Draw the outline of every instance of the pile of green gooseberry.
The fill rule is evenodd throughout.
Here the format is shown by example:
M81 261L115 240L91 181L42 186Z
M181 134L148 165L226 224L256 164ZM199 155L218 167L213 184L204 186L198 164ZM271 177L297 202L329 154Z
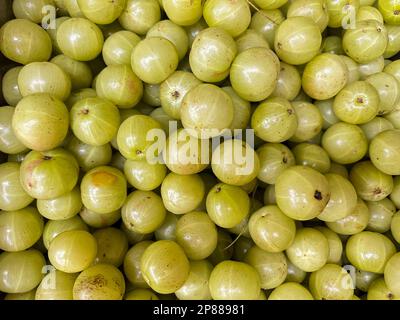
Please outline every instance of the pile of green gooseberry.
M5 0L0 0L0 294L0 299L73 300L241 299L248 300L400 300L400 59L400 0ZM156 150L148 135L152 132L165 133L163 148ZM254 134L254 141L247 140L247 133ZM240 162L234 155L242 155Z

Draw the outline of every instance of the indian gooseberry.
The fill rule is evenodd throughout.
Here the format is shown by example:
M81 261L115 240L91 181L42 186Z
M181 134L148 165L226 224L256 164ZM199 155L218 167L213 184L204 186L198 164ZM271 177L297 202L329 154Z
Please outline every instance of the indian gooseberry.
M388 261L396 252L395 246L394 245L389 238L379 233L367 231L363 231L350 237L347 242L346 247L346 255L351 264L358 269L381 274L384 273L385 267Z
M218 183L209 192L207 196L206 205L207 211L212 221L217 225L224 228L232 228L237 225L249 214L250 208L250 199L247 193L239 187L223 183Z
M285 280L286 283L290 282L301 283L305 280L307 273L296 266L288 260L287 261L287 276Z
M400 4L395 0L378 0L377 2L379 11L381 12L385 22L389 24L398 25L400 24L399 12L400 8Z
M311 18L302 16L292 16L294 17L289 17L283 22L279 26L276 32L274 43L275 50L280 59L289 64L298 65L305 64L315 57L319 52L322 40L321 32L318 26Z
M17 154L26 151L27 149L18 139L15 134L12 128L12 122L13 116L15 112L15 108L10 106L0 107L0 151L9 154Z
M46 13L46 6L54 6L55 4L53 0L30 0L32 1L14 0L12 6L13 12L16 18L21 19L26 19L31 21L37 24L41 22Z
M267 300L314 300L313 295L309 292L310 291L300 284L295 282L286 282L274 289L270 294Z
M155 231L161 226L165 218L166 211L160 196L151 191L142 191L138 190L131 193L126 200L122 209L122 221L128 229L141 234L147 234Z
M399 283L400 271L399 273L400 267L400 254L396 253L390 258L385 267L384 274L385 283L386 283L388 288L392 291L394 295L399 296L400 294L400 287Z
M44 29L43 29L38 25L26 19L14 19L5 23L0 30L0 50L4 56L11 60L25 65L32 62L40 62L49 60L52 50L51 39ZM33 38L35 41L31 42Z
M221 262L226 260L230 260L233 256L234 248L232 245L233 240L229 232L228 232L221 228L219 228L218 231L218 240L217 247L208 259L214 266Z
M400 243L400 214L398 211L397 213L393 215L391 223L391 233L394 239L399 243Z
M97 242L97 248L98 248L96 257L94 260L94 264L104 264L102 263L113 265L117 267L121 266L124 260L124 258L128 249L128 242L127 237L124 232L116 228L111 227L107 228L101 229L95 231L93 235Z
M287 256L294 265L306 272L313 272L318 270L326 264L329 256L329 242L322 232L312 228L302 228L297 230L296 235L292 244L286 251Z
M182 216L167 212L163 223L154 233L156 240L170 240L175 241L176 239L176 229L177 223L179 219Z
M71 81L71 90L76 90L90 87L91 82L92 84L93 76L92 71L87 63L75 60L65 55L61 54L51 58L50 62L59 66L69 77ZM52 82L56 82L55 78Z
M201 31L194 40L189 56L190 67L193 73L199 80L207 82L218 82L226 78L229 74L231 65L237 53L237 49L236 44L232 36L223 29L218 27L212 27ZM209 57L211 53L213 57L211 61Z
M198 173L204 170L210 164L210 146L208 140L203 140L193 137L188 129L179 129L169 134L166 144L162 154L164 161L169 170L177 174L185 175Z
M77 0L64 0L64 4L67 11L68 15L74 18L77 17L84 18L84 16L82 12L79 7Z
M76 0L82 13L84 14L86 18L95 23L101 25L110 24L116 20L121 14L125 6L126 0L116 0L112 1L96 0Z
M195 210L201 203L205 194L205 186L203 181L200 176L196 174L188 175L181 175L171 172L166 176L161 185L161 197L166 209L171 212L177 214L183 214Z
M149 286L155 291L162 294L166 294L175 292L184 285L190 274L190 263L183 250L177 243L169 240L161 240L153 243L145 250L141 258L140 268L144 279Z
M99 97L106 99L121 108L130 108L136 106L142 97L143 93L143 85L141 81L128 65L110 65L102 70L98 76L96 82L96 92Z
M296 98L300 91L302 83L300 74L296 67L282 62L280 64L280 70L277 81L276 86L271 96L274 97L280 97L291 101Z
M360 63L358 64L358 68L360 76L360 80L364 80L369 76L376 73L382 72L384 68L385 64L383 56L379 57L366 63Z
M375 232L384 233L390 230L392 220L393 216L396 212L396 207L390 199L386 198L379 201L367 201L367 205L370 212L370 219L368 225L367 230Z
M359 270L356 270L356 273L355 284L357 288L358 289L364 292L368 292L369 289L371 285L374 281L380 277L380 275L371 272Z
M87 144L81 141L77 137L72 137L66 146L66 149L72 153L77 161L81 169L86 172L98 166L102 166L106 165L110 163L112 158L112 149L110 144L108 143L98 146Z
M49 220L45 225L43 231L43 243L46 249L48 249L52 240L60 234L66 231L77 230L81 230L88 231L88 227L82 218L78 216L73 217L65 220Z
M390 175L396 175L400 174L400 164L398 160L398 155L400 151L400 131L396 130L387 130L382 132L376 136L372 140L370 144L369 153L371 161L375 166L378 169L385 174Z
M27 207L23 209L15 211L3 211L0 215L0 226L3 231L0 238L0 249L9 252L13 252L25 250L34 245L39 239L43 230L44 223L42 218L36 208L32 207Z
M329 17L329 21L328 25L330 28L347 27L347 23L350 15L357 12L360 6L360 0L327 0L326 3Z
M175 47L177 51L179 60L182 60L185 56L189 48L189 40L187 35L185 29L169 20L162 20L153 25L146 35L146 38L153 37L160 37L170 41Z
M189 42L189 47L191 47L196 36L203 30L209 27L203 18L202 18L195 23L191 25L185 26L184 28L186 32ZM188 59L184 59L185 62L188 63ZM184 70L187 71L191 71L189 70ZM190 64L188 67L190 68Z
M351 214L355 209L357 205L357 195L356 190L348 179L336 174L329 173L325 175L328 182L329 187L330 191L330 198L326 206L321 213L318 215L318 219L328 222L333 222L344 218Z
M125 280L122 273L115 266L108 264L97 264L88 268L81 272L75 281L73 288L73 300L122 300L125 292Z
M123 266L124 274L131 284L138 288L147 288L149 287L143 278L142 273L140 268L140 264L141 258L144 252L154 241L141 241L136 244L129 249L126 254L124 258Z
M248 226L251 237L257 246L268 252L281 252L290 247L294 240L296 232L295 222L284 214L276 205L268 205L258 210L251 215Z
M384 23L382 15L379 10L375 7L368 5L361 5L356 14L356 21L366 20L370 20L370 19L379 21L380 23Z
M104 61L107 65L118 64L122 64L129 65L131 60L131 54L135 47L141 40L139 36L133 32L126 30L122 30L112 34L105 40L102 51L102 56Z
M59 197L72 190L76 185L78 180L79 166L72 154L61 148L57 148L46 152L32 151L26 156L21 165L20 172L20 181L23 188L30 196L39 200L45 200ZM68 176L68 180L64 178Z
M69 123L69 118L68 111L63 102L46 93L37 93L24 97L17 105L12 120L12 129L17 138L27 147L34 150L43 151L53 149L61 144L67 134Z
M328 228L326 227L318 226L320 227L316 227L317 230L323 233L326 238L327 238L329 246L329 255L327 261L327 263L340 265L342 264L343 246L342 241L338 235L334 232Z
M46 31L50 37L53 49L53 53L57 53L58 54L62 53L57 41L57 32L60 25L67 20L70 19L70 16L58 16L54 21L54 29L50 28L46 29Z
M97 97L95 98L88 98L80 100L73 105L70 112L70 118L71 128L75 136L84 143L95 146L101 146L110 142L117 133L120 122L120 115L117 107L107 100Z
M176 241L183 249L187 257L192 260L203 260L210 256L217 247L217 228L206 212L196 212L192 212L185 214L177 221L176 228Z
M243 262L229 261L223 261L214 267L211 273L209 281L209 286L211 295L214 300L254 300L258 298L260 294L260 278L256 270L251 266Z
M142 289L138 288L140 289L134 289L126 293L124 297L124 300L159 300L158 296L152 291L148 289Z
M300 0L296 1L291 1L288 7L287 14L288 18L296 16L300 16L307 17L311 18L318 26L321 32L325 30L328 24L329 20L328 9L327 11L326 1L322 0Z
M175 293L175 294L179 300L210 300L211 296L209 286L209 280L213 267L209 261L205 260L201 260L199 261L190 261L190 271L189 276L183 285Z
M320 133L323 125L323 119L319 110L316 106L311 103L307 102L299 101L292 102L292 106L295 112L294 112L297 118L297 127L294 133L290 138L291 141L298 142L303 142L312 139Z
M391 58L395 56L400 50L400 29L399 25L385 25L386 29L388 33L388 44L385 51L384 56L384 58Z
M278 143L285 141L292 137L296 132L298 125L298 121L294 107L289 101L283 98L276 97L274 98L270 98L261 103L254 111L251 120L251 126L258 137L267 142Z
M195 137L202 139L206 139L214 137L221 134L221 131L230 127L233 120L234 110L232 99L223 89L211 84L201 84L196 86L186 93L182 101L180 111L183 127L190 130Z
M245 31L239 36L235 39L237 47L237 50L238 54L248 49L256 47L263 47L268 49L270 48L268 42L263 37L261 33L255 30L251 29L248 29Z
M250 23L251 19L251 13L249 5L246 0L241 0L233 2L228 0L207 0L204 4L203 12L203 16L205 20L210 27L219 27L225 30L233 37L239 36L241 34L247 29Z
M394 128L393 124L388 120L382 117L375 117L375 118L368 122L360 126L369 142L377 135L382 132L388 130L393 130Z
M246 100L253 102L262 101L271 95L274 91L278 80L280 69L280 63L278 57L271 49L257 47L248 49L237 55L233 61L230 71L230 81L233 88L240 97Z
M148 139L148 135L155 131L162 130L161 126L158 121L155 120L149 116L143 115L134 115L123 121L118 130L117 139L118 149L125 158L132 160L139 160L144 159L151 160L158 156L157 149L154 154L150 153L152 150L153 141Z
M231 86L222 87L222 89L231 97L233 105L234 110L234 114L232 122L229 128L233 130L242 129L246 129L250 119L251 115L251 103L241 98L234 90Z
M97 244L95 238L89 232L82 230L69 230L61 233L51 241L48 251L49 260L54 267L59 270L68 273L73 273L80 272L88 268L93 263L97 253Z
M66 273L58 270L54 270L49 272L42 280L36 290L35 300L73 300L73 287L78 274L70 273Z
M23 188L20 181L20 170L21 164L14 162L8 162L0 164L0 189L2 190L0 194L0 210L7 211L13 211L22 209L28 206L33 200L33 199Z
M309 280L309 284L310 290L316 300L349 300L353 297L354 291L354 286L353 281L349 273L344 269L340 266L335 264L327 264L320 269L312 273Z
M383 199L387 197L392 192L393 186L393 180L392 176L384 173L376 168L371 162L367 161L363 161L358 163L354 165L350 172L350 180L355 188L358 194L363 200L370 201L378 201Z
M41 215L48 219L53 220L65 220L73 217L77 215L81 211L82 205L81 197L79 188L75 187L71 191L61 195L61 196L50 199L38 199L36 203L38 209Z
M245 262L256 269L260 277L260 285L262 289L272 289L277 287L283 283L287 275L287 261L285 256L283 252L277 253L271 253L263 250L256 246L249 249L245 257L244 262Z
M332 98L342 90L348 81L348 75L349 73L346 64L340 56L330 53L322 53L311 60L306 66L302 75L302 87L307 95L314 99L320 100L324 100Z
M339 164L349 164L354 163L362 159L368 151L368 144L366 136L361 129L356 125L343 122L338 122L327 129L322 136L322 146L328 154L331 159Z
M45 259L40 251L32 249L15 252L2 252L0 255L0 290L5 293L22 293L27 292L37 287L43 278L43 269L46 263ZM24 282L20 280L24 278Z
M16 106L18 102L22 99L22 96L19 90L18 83L18 76L20 72L23 67L22 66L18 66L10 69L3 75L2 82L2 93L5 101L11 106Z
M357 205L352 213L341 219L331 222L326 222L326 225L333 231L340 235L350 235L357 234L361 232L366 229L370 218L370 213L368 208L364 201L358 198Z
M161 105L163 109L167 114L173 118L177 119L181 119L181 110L182 102L186 94L192 89L202 83L192 73L184 71L176 71L162 83L161 82L160 89L160 99Z
M361 63L365 63L375 59L384 54L388 40L387 30L383 24L375 20L365 20L363 21L357 21L354 29L347 29L343 36L343 47L347 55L349 56L357 62Z
M89 226L93 228L103 228L111 226L118 221L121 217L121 211L119 210L107 213L97 213L88 209L84 207L79 214L79 215L85 223Z
M268 43L270 48L274 46L274 42L276 31L279 26L285 19L284 15L280 9L275 9L271 10L260 10L255 12L252 17L250 25L250 29L252 29L260 33L263 37Z
M95 89L91 88L86 88L82 89L79 89L71 92L71 94L67 100L66 99L65 104L69 110L70 109L74 104L80 100L87 98L90 98L97 97L97 93L96 93Z
M251 248L255 245L253 240L249 237L245 236L242 236L235 241L234 248L233 259L237 261L244 261L246 255L250 248Z
M150 191L155 189L160 186L166 175L167 171L166 166L160 163L150 164L144 159L142 160L127 160L124 165L124 172L128 182L134 187L139 190Z
M110 166L101 166L93 169L86 173L82 179L81 186L81 196L83 205L88 209L101 214L109 213L120 209L125 202L127 196L126 192L127 184L126 179L122 172Z
M136 45L132 53L131 60L132 71L143 81L150 84L159 84L169 77L176 69L179 61L178 54L175 46L170 41L160 37L150 37L142 40Z
M373 281L368 290L367 295L367 300L400 300L399 296L394 294L387 286L385 281L383 277L381 277Z
M71 18L62 23L59 27L57 33L57 42L63 54L64 54L78 61L89 61L95 59L101 52L104 41L103 35L99 27L94 23L89 20L82 18Z
M254 0L253 2L258 6L263 9L277 9L285 5L288 1L289 0Z
M348 79L347 84L360 80L361 74L360 76L360 71L359 64L357 64L354 60L349 57L345 55L339 55L339 56L345 64L348 70Z
M295 165L296 161L294 153L286 146L284 144L276 143L266 143L256 150L260 161L260 170L257 177L260 181L270 184L275 184L277 178L285 169Z
M339 92L334 99L333 106L333 110L336 116L342 121L353 124L362 124L371 121L378 113L380 106L380 98L378 92L373 85L366 81L356 81L348 85Z
M124 29L128 30L140 35L144 35L148 32L151 27L161 19L161 15L160 6L157 0L127 0L125 7L120 15L118 20L121 25Z
M377 90L380 100L380 102L378 110L378 114L381 115L391 112L395 107L396 103L397 103L400 96L400 86L397 80L393 75L382 72L378 73L369 76L366 80L369 83Z
M202 17L203 11L203 0L185 0L181 1L173 0L162 0L162 6L169 19L173 22L179 25L184 26L189 26L195 24Z
M324 174L329 172L331 166L331 162L327 153L323 148L316 144L309 143L301 143L297 145L293 148L291 152L293 153L295 160L294 158L296 164L301 165L308 166Z
M247 143L238 139L230 139L232 140L227 140L220 144L215 149L212 155L212 162L211 164L212 170L216 177L223 183L239 186L244 185L252 181L258 174L260 167L259 159L253 148Z
M276 181L275 188L277 205L285 214L293 219L300 220L309 220L314 218L321 214L330 199L331 192L328 181L321 173L307 166L293 166L288 168L279 175Z

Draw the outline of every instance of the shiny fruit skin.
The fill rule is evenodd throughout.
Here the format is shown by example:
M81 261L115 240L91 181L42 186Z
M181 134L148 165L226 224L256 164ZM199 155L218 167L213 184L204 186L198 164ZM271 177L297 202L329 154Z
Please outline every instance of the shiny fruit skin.
M105 40L102 51L102 56L104 61L107 65L120 64L124 64L129 65L131 60L131 55L134 48L140 41L141 39L138 35L133 32L125 30L123 30L114 33Z
M212 188L208 193L206 203L207 211L212 221L217 225L224 228L232 228L238 224L249 214L250 208L250 199L246 192L239 187L221 183L219 183Z
M4 252L0 254L0 291L7 293L22 293L27 292L35 288L39 284L43 277L43 269L45 266L46 262L42 254L37 249L29 249L29 250L14 252ZM20 280L24 278L24 282Z
M367 300L400 300L399 296L394 294L387 286L383 277L381 277L372 282L372 283L369 288L367 294Z
M301 228L303 229L298 229L294 240L291 246L286 251L287 256L294 265L307 272L313 272L323 267L327 262L329 255L329 242L322 232L312 228Z
M66 231L58 235L50 244L48 252L49 259L52 265L59 270L68 273L74 273L82 271L89 267L93 262L97 253L97 244L95 239L89 232L81 230L73 230L69 231Z
M255 269L247 264L242 262L228 261L223 261L213 268L209 281L209 286L212 298L215 300L255 300L259 297L260 291L260 278Z
M124 172L128 182L134 187L139 190L146 191L150 191L155 189L160 186L166 175L167 169L165 165L160 163L152 164L148 163L145 159L141 160L127 160L124 165Z
M323 210L329 201L330 195L328 180L321 174L317 171L311 168L303 166L294 166L285 170L278 178L275 185L276 198L278 206L285 214L294 219L299 220L309 220L319 215Z
M319 270L312 273L309 282L310 290L316 300L350 300L353 296L354 291L353 287L354 285L351 276L347 272L347 271L340 266L333 264L327 264Z
M399 283L400 271L400 254L396 253L389 259L385 267L384 274L385 283L387 284L388 288L392 291L394 295L399 296L400 294L400 287Z
M151 191L142 191L136 190L128 196L121 211L122 215L122 219L126 227L130 230L143 234L152 233L160 227L164 221L166 214L166 210L160 196Z
M73 300L122 300L125 292L125 281L122 273L114 266L107 264L98 264L85 269L77 278L73 287Z
M103 25L106 24L110 24L116 20L121 14L126 4L126 0L115 0L111 2L110 1L96 0L77 0L78 5L83 14L91 21L97 24Z
M140 241L129 249L124 257L123 268L124 273L129 282L136 287L141 288L149 288L148 284L147 284L142 275L142 272L140 268L140 261L142 256L144 252L154 241Z
M71 191L76 185L78 178L79 168L77 163L73 156L68 152L61 148L57 148L46 152L31 151L22 162L20 170L20 181L25 191L33 198L46 200L59 197L66 193Z
M271 95L275 89L278 79L280 68L280 63L278 58L272 50L265 48L250 48L237 55L232 64L230 72L230 79L232 87L241 98L253 102L262 101Z
M165 12L170 20L175 23L182 26L187 26L195 24L202 16L203 4L201 0L185 0L181 1L177 0L163 0L162 5Z
M268 298L268 300L283 300L287 301L288 300L314 300L313 295L309 292L310 291L300 284L293 282L287 282L283 284L274 289L271 293Z
M390 240L390 239L383 235L378 233L367 231L362 232L350 237L346 245L346 255L352 265L361 270L382 274L388 261L396 252L395 246Z
M78 274L65 273L58 270L52 270L43 278L40 284L36 290L35 300L73 300L73 286Z
M126 199L127 193L127 182L122 172L114 168L106 166L98 167L91 170L83 177L81 184L81 191L82 201L85 207L95 212L106 214L117 210L122 207Z
M127 237L124 232L116 228L111 227L107 228L96 230L93 234L97 242L97 255L94 261L94 264L107 264L114 265L115 267L119 267L122 265L125 256L128 249L128 242Z
M52 49L51 39L44 29L32 22L24 19L15 19L9 21L2 26L0 30L0 49L4 56L11 60L25 65L26 64L37 61L46 61L50 58ZM36 41L31 42L32 38Z
M24 208L30 204L34 199L26 193L22 186L20 182L20 164L15 162L7 162L0 165L0 189L2 190L0 194L0 210L9 211L19 210Z
M386 174L391 175L400 175L400 165L398 161L397 161L400 150L400 144L399 139L400 135L400 131L396 130L387 130L377 135L371 142L369 150L369 153L371 161L379 170Z
M25 250L34 245L39 239L43 231L44 222L38 211L33 207L29 207L16 211L2 211L0 214L0 228L2 231L0 239L0 249L9 252L13 252Z
M152 244L146 249L141 258L141 269L143 277L149 286L155 291L162 294L174 293L176 291L184 284L188 277L190 272L190 264L182 248L175 242L168 240L161 240Z
M192 212L184 215L179 219L176 225L176 241L184 250L188 258L192 260L203 260L210 256L217 247L217 228L213 222L205 212Z
M68 111L64 103L48 94L44 93L37 93L23 98L17 105L12 121L12 128L17 138L28 148L39 151L44 151L52 149L60 145L67 134L69 122Z
M101 52L104 41L104 38L99 27L89 20L81 18L72 18L67 20L59 26L57 34L57 41L63 54L64 54L78 61L89 61L95 59Z
M11 154L17 154L26 151L27 149L17 137L14 132L12 128L12 122L13 116L15 112L15 108L10 106L0 107L0 152Z
M289 248L295 239L296 229L295 222L284 214L276 205L269 205L258 210L251 215L248 225L249 231L252 239L257 245L257 246L266 251L272 253L281 252Z

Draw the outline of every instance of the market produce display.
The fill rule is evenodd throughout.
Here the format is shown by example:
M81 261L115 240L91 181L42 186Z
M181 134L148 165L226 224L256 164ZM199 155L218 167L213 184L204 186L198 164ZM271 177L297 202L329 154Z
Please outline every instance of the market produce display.
M0 0L0 300L394 300L400 300L400 0Z

